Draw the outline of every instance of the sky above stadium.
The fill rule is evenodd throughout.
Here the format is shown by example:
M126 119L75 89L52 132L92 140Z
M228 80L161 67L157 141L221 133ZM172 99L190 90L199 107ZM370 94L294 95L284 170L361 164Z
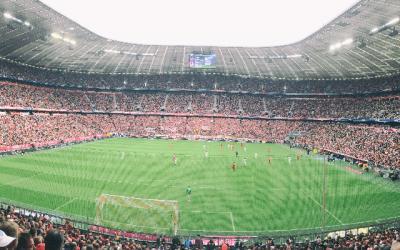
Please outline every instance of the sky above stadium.
M257 46L273 46L289 44L300 41L318 30L358 2L359 0L209 0L80 0L41 0L42 2L86 28L104 37L115 40L133 43L168 45Z

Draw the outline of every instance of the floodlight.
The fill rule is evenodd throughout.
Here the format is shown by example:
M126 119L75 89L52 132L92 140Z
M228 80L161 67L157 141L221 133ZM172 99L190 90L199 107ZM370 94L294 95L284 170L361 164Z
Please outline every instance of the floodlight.
M379 27L376 27L371 30L369 34L372 35L385 30L389 28L394 26L400 22L400 17L396 17L385 24Z
M370 34L373 34L378 32L380 30L378 29L380 28L377 27L373 28L370 32Z
M339 43L331 45L329 49L332 51L340 48L342 46L340 45L342 44Z
M6 18L9 19L11 19L13 17L10 13L6 12L2 15Z
M343 46L349 45L353 43L355 41L351 38L349 38L341 42L339 42L330 46L329 49L332 52L336 51L336 50L341 48Z
M342 42L342 45L348 45L353 43L353 39L351 38L350 38L346 39L346 40Z
M62 39L62 36L60 34L56 33L51 33L51 37L55 38L56 39Z
M103 51L107 53L112 53L117 54L121 52L119 51L110 49L107 49Z
M298 58L303 56L300 54L294 54L292 55L288 55L287 58Z
M397 24L400 20L400 18L398 17L397 17L393 19L386 24L386 26L391 26Z

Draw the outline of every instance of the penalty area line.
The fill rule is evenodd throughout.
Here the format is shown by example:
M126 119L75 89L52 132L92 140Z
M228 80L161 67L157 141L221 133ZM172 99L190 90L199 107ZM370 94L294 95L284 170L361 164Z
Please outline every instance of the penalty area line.
M313 201L319 206L322 208L337 221L342 225L343 225L345 224L332 213L330 211L323 207L324 206L312 197L309 195L306 196L311 199Z
M54 209L55 210L57 210L71 203L76 200L77 200L77 197L75 197L71 199L65 203Z
M141 228L158 229L167 230L171 228L163 227L158 227L150 226L140 225L125 223L121 222L117 222L108 220L104 220L104 219L101 221L107 222L111 224L118 224L128 226Z

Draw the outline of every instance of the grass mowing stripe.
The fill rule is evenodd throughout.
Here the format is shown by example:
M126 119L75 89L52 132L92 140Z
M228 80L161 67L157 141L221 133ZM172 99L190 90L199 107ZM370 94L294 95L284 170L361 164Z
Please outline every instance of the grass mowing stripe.
M17 178L8 182L4 182L3 184L5 185L9 185L13 186L21 183L22 182L23 182L32 178L34 178L34 177L39 175L39 173L36 174L28 177Z

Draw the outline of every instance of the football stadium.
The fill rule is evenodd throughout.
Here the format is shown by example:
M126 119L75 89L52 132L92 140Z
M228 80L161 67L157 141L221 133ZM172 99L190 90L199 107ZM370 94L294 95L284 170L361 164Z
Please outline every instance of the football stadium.
M194 43L184 39L170 42L122 41L123 38L106 37L91 26L44 0L0 0L0 249L197 249L257 249L400 249L400 34L400 2L396 0L354 0L325 21L310 20L319 27L296 41L263 44L263 40L239 34L249 45L238 44L226 35L227 43L203 42L189 32L185 35L194 39ZM128 22L134 32L136 26L145 27L155 20L162 23L162 19L142 6L132 13L148 17L140 23ZM93 19L101 4L88 8L85 2L70 2L72 11ZM280 32L266 34L270 37L296 32L276 22ZM225 21L217 16L212 25L222 32ZM159 2L159 11L168 13L170 1ZM181 15L179 23L186 30L187 15ZM213 14L192 12L193 18ZM117 1L109 4L125 13ZM242 13L250 2L241 2ZM309 14L320 10L307 7ZM293 25L295 17L286 21ZM269 9L274 0L265 4Z

